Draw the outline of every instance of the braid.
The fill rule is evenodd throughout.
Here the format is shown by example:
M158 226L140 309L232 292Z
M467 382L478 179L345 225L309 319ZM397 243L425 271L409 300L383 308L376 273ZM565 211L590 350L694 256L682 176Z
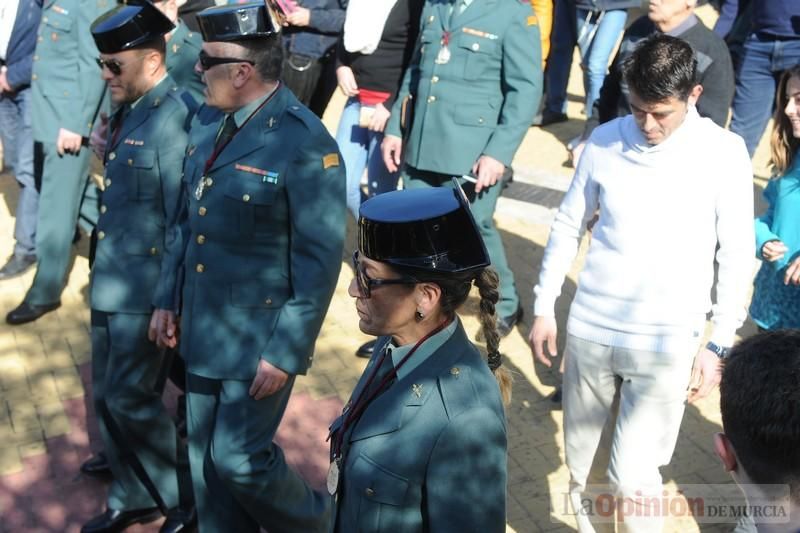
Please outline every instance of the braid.
M484 268L475 279L475 285L478 289L480 297L480 312L479 317L483 334L486 341L488 356L488 365L498 382L503 400L504 405L510 404L513 379L509 370L502 366L501 355L499 351L500 338L496 325L495 306L499 298L498 285L499 281L497 273L492 268Z

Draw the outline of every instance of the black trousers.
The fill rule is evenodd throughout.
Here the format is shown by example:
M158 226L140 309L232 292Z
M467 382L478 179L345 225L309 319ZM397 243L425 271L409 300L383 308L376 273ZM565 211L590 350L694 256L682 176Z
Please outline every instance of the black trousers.
M336 87L335 60L332 51L319 59L297 54L288 53L284 62L282 77L283 82L295 95L299 100L321 118Z

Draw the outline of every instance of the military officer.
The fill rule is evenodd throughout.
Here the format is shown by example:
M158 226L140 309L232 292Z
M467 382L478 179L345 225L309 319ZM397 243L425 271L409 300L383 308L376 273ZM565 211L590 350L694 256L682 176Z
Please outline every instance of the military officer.
M180 331L181 352L187 364L187 411L190 463L201 531L258 532L260 526L271 532L326 530L329 499L309 488L286 464L281 449L272 442L297 374L304 374L312 363L314 344L333 293L340 269L345 225L345 177L336 145L319 119L278 82L283 61L279 27L262 3L211 7L198 15L204 41L197 68L203 72L207 107L201 108L192 126L184 167L184 211L180 221L180 232L167 251L174 266L162 273L163 290L151 323L151 334L163 345L174 346ZM180 310L180 330L174 315Z
M151 521L162 515L158 505L172 509L161 531L187 530L192 518L177 507L179 502L176 428L162 404L158 382L164 361L163 352L147 339L148 326L167 239L167 228L173 223L179 204L182 164L188 135L186 129L191 114L172 78L166 73L164 36L174 28L172 22L149 3L121 5L97 19L90 29L100 52L98 61L117 111L112 119L105 157L105 185L97 228L97 245L90 286L93 396L108 462L114 477L109 489L106 511L84 525L82 533L117 532L134 523ZM188 482L188 465L183 463L183 473Z
M356 275L349 288L360 317L359 328L365 333L380 336L376 350L342 414L332 425L331 443L332 459L327 488L335 496L333 529L336 533L421 532L505 532L506 428L502 400L510 394L509 371L501 366L494 310L497 294L497 276L487 267L490 261L461 189L438 188L395 191L376 196L360 206L358 249L353 259ZM474 283L480 294L480 319L487 339L488 363L467 338L456 311L466 300Z
M34 144L34 170L36 182L41 184L36 238L37 270L32 284L21 304L7 314L6 321L13 325L30 322L60 306L60 298L70 261L70 253L83 192L87 185L90 151L86 147L91 130L100 109L104 87L96 64L97 50L89 29L91 22L116 4L111 0L44 0L33 66L31 107ZM91 219L96 219L96 204L93 210L86 204L84 214Z
M506 336L521 317L522 312L512 273L508 265L500 236L493 222L495 205L510 171L510 165L537 109L542 90L540 41L536 17L529 3L518 0L455 0L451 2L428 0L423 9L418 46L406 72L387 127L382 149L384 160L389 170L396 170L404 160L404 187L451 186L451 176L468 176L462 182L472 205L473 212L500 280L500 300L497 307L500 336ZM401 116L405 117L406 139L401 139ZM403 112L413 108L413 115Z

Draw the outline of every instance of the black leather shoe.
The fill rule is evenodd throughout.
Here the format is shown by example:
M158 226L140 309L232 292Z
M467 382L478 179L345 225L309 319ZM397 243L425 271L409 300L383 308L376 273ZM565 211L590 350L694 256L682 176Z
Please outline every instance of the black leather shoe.
M99 453L87 460L81 465L80 470L83 474L91 477L106 478L112 477L112 473L109 464L105 455L103 452L99 452Z
M17 277L25 273L36 263L36 259L35 255L26 255L24 256L13 254L2 268L0 268L0 281Z
M356 356L362 358L370 358L372 355L375 347L376 339L367 342L361 345L356 352Z
M146 508L141 509L126 511L107 509L104 513L93 518L81 528L81 533L116 533L124 531L128 527L137 523L147 523L159 519L162 515L158 508Z
M59 308L61 304L60 302L44 305L36 305L26 302L22 302L18 307L8 313L6 317L6 322L11 325L19 325L31 322L36 320L45 314Z
M188 510L177 507L169 510L165 521L161 527L159 533L188 533L197 531L197 515L194 507Z
M568 116L564 113L556 113L547 111L543 111L541 119L536 126L545 127L554 124L568 121Z
M498 318L497 323L497 330L500 338L504 338L512 331L515 326L521 319L523 315L523 310L521 306L519 306L516 312L510 316Z

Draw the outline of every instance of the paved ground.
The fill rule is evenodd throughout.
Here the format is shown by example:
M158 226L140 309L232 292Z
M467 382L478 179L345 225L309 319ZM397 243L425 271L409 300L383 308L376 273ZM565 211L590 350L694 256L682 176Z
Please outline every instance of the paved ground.
M86 239L76 247L76 257L60 309L33 324L14 328L3 325L0 331L0 531L78 531L81 524L103 509L105 486L78 474L79 464L101 447L90 399ZM513 403L507 410L509 437L508 529L517 533L574 529L574 519L551 510L562 508L568 481L563 455L562 412L550 400L558 375L532 363L524 338L530 325L530 311L523 322L502 344L505 360L516 376ZM327 424L337 415L365 365L351 354L366 338L357 330L357 315L345 290L352 274L348 252L354 247L353 224L348 220L348 242L337 290L317 346L315 363L309 375L298 380L278 437L291 464L315 485L322 485L327 453L325 439ZM515 161L516 179L499 205L497 217L526 311L532 308L532 292L552 215L569 183L570 171L561 164L567 159L563 143L581 130L579 77L575 71L570 89L569 122L545 130L531 129ZM673 463L662 471L669 489L697 483L729 483L711 447L711 435L720 429L717 393L687 408ZM0 175L0 259L11 253L16 187L12 175ZM0 312L5 313L20 302L32 279L32 274L0 284ZM725 531L731 526L698 526L691 517L667 521L668 531ZM469 332L477 332L477 299L474 295L461 314ZM575 287L573 271L558 306L561 324ZM763 187L765 153L763 144L755 161L756 191ZM333 128L343 100L336 98L325 121ZM175 402L173 390L166 394L168 404ZM157 531L156 525L130 530ZM752 333L752 325L745 325L742 334Z

